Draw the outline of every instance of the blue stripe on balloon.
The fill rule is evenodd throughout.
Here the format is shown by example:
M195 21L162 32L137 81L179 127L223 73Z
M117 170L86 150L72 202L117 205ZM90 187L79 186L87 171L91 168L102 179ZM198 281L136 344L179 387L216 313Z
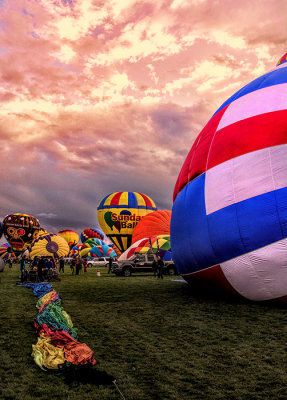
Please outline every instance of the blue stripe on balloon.
M98 209L100 209L104 208L103 204L104 204L106 200L112 193L109 194L103 198L98 206Z
M213 116L219 112L219 111L239 98L250 93L263 88L283 83L287 83L287 79L286 68L280 68L272 71L256 79L248 84L242 88L222 104L220 108L215 112Z
M171 247L173 251L173 258L180 273L185 274L195 272L223 262L265 246L287 237L287 188L266 193L229 206L210 214L206 215L204 194L205 180L205 174L202 174L187 185L178 195L173 206L171 222Z
M137 202L137 198L133 192L128 192L128 207L131 208L136 208L138 207Z

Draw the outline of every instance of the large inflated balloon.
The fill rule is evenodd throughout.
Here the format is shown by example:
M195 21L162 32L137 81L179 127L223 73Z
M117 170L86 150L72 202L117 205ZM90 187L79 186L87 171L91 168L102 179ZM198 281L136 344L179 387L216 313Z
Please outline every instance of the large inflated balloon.
M150 213L157 210L156 206L152 199L146 195L135 192L115 192L104 197L99 204L97 214L99 223L104 232L111 241L117 246L120 251L126 250L131 244L133 232L137 224L141 219L141 218Z
M66 257L69 253L70 249L66 240L60 236L50 233L48 234L39 236L38 238L34 240L29 249L31 259L34 259L35 256L50 256L56 258Z
M78 233L73 230L63 230L58 232L58 235L64 238L67 242L70 248L71 249L78 244L79 240L79 236Z
M165 210L158 210L149 214L141 219L135 228L132 237L132 244L142 238L157 235L170 235L170 229L171 211Z
M104 238L104 234L100 229L94 228L88 228L84 229L80 236L82 242L83 244L86 240L94 238L99 238L97 239L103 240Z
M20 252L29 246L29 244L39 235L40 225L38 219L30 215L17 213L15 213L5 217L3 221L3 232L6 239L9 243L13 251Z
M196 139L181 170L174 191L174 202L171 221L171 242L175 264L185 280L196 286L202 285L204 291L208 287L213 289L228 290L241 295L251 300L259 301L280 298L287 296L287 143L287 64L285 56L276 68L248 84L227 100L216 112Z

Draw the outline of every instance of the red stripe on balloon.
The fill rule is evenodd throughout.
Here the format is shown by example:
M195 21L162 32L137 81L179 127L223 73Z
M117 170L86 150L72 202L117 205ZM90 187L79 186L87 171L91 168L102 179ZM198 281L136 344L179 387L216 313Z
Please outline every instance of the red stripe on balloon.
M222 129L216 133L209 156L207 170L226 161L242 155L248 153L270 147L287 143L287 127L286 123L287 117L287 110L286 110L263 114L237 122Z
M147 207L153 207L153 206L150 199L145 195L141 193L139 193L142 197L144 200Z
M119 203L120 198L123 192L118 192L118 193L114 195L110 203L110 205L118 205Z
M221 265L217 265L188 275L183 275L183 278L197 291L204 293L216 292L227 293L238 296L238 292L234 289L226 278L220 266Z
M285 144L287 136L287 127L286 123L287 115L287 110L283 110L259 115L239 121L220 130L215 133L220 120L226 109L223 109L212 118L202 131L196 140L190 151L179 175L174 191L174 200L179 192L192 180L209 169L226 161L247 153L273 146Z

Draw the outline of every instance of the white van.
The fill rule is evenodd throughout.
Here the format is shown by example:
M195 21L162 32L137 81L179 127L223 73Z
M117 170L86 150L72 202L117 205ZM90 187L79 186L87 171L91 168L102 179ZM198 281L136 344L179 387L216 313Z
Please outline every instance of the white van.
M87 266L90 267L101 267L108 266L109 264L109 257L98 257L100 258L88 259L87 262Z

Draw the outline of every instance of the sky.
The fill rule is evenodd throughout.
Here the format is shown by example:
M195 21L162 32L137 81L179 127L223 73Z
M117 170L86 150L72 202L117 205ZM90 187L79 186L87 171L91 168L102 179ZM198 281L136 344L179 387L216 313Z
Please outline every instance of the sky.
M39 219L41 226L54 234L63 229L74 229L78 232L87 227L97 227L97 205L103 197L115 191L133 191L146 194L154 200L158 208L171 210L173 189L181 167L196 137L212 115L226 99L250 81L274 68L280 57L287 52L287 1L281 0L140 0L0 0L0 161L0 220L10 213L17 212L31 214Z

